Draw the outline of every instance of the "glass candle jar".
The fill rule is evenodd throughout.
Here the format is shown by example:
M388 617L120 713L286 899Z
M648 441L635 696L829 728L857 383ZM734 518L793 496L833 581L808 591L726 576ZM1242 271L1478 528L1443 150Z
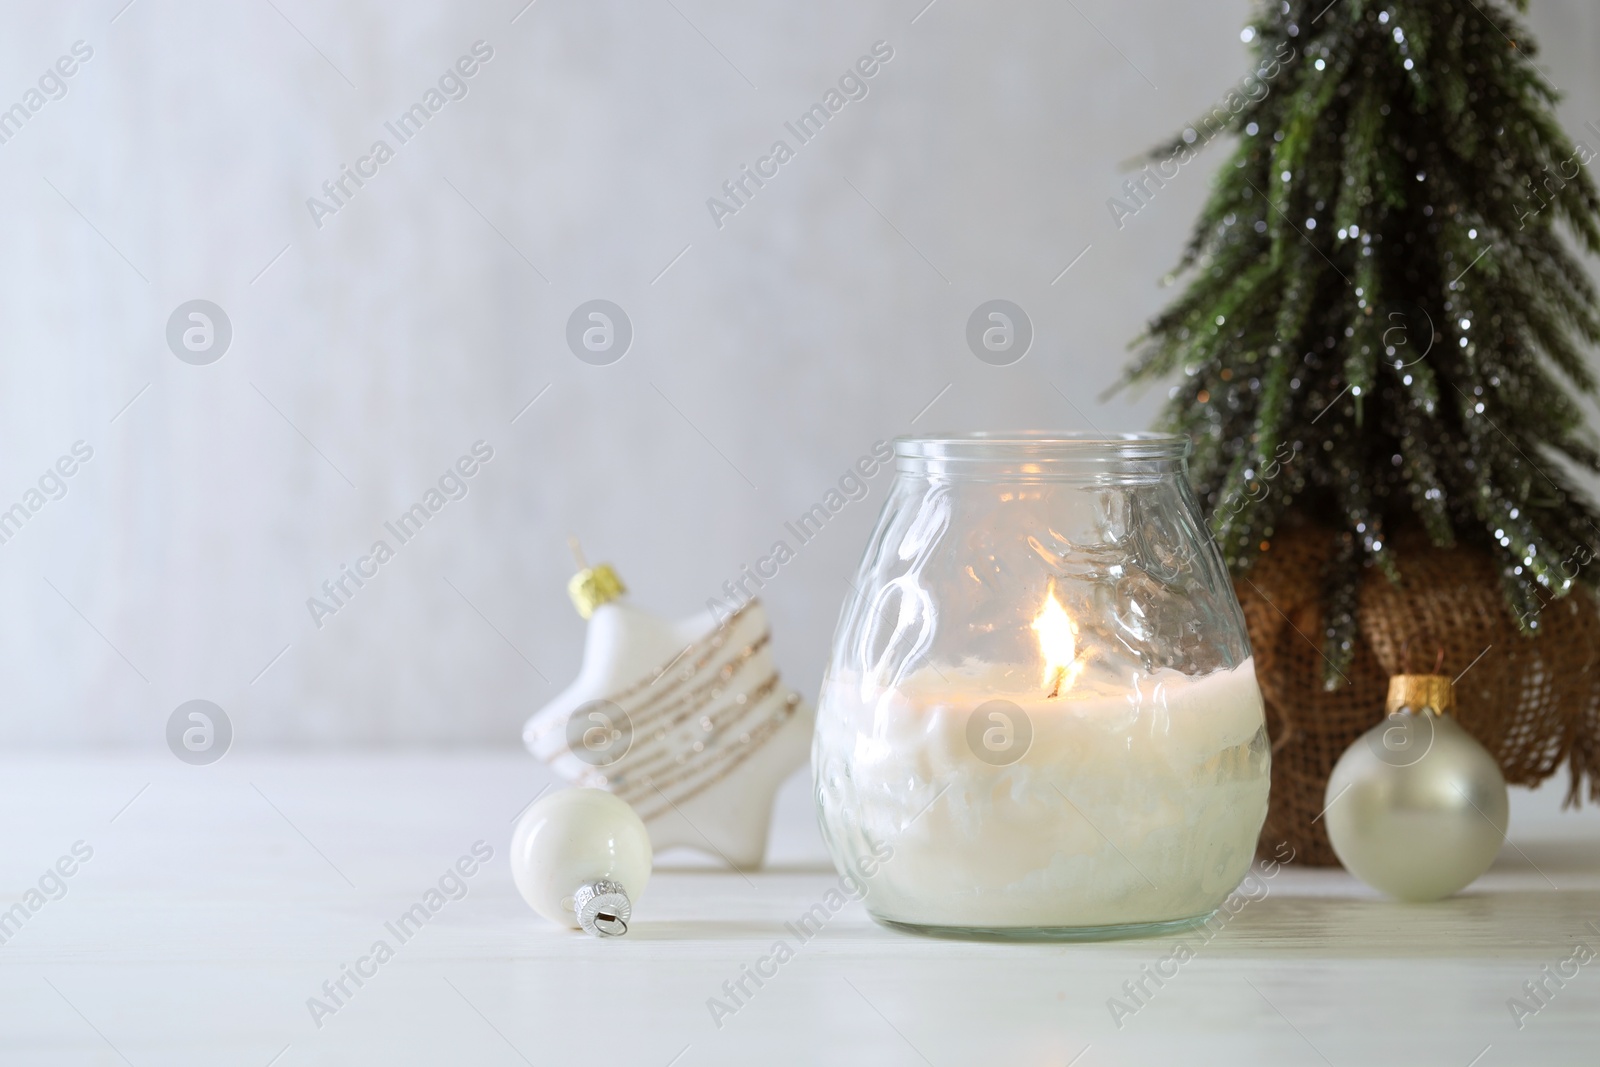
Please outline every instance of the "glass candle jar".
M1266 814L1270 749L1243 617L1218 550L1202 521L1186 475L1187 438L1154 434L1101 437L1016 433L897 439L896 476L840 619L819 704L812 762L821 827L836 866L863 888L866 907L879 922L935 935L1031 939L1129 936L1189 926L1209 916L1246 873Z

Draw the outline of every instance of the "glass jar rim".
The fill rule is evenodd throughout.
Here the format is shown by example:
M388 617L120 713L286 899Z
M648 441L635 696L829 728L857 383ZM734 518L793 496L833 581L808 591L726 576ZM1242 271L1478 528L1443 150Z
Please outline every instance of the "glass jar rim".
M1057 481L1108 484L1150 483L1183 476L1191 446L1188 436L1153 432L1112 433L1021 430L931 434L896 438L893 443L896 470L903 475L932 479L1006 483Z
M948 463L976 462L1029 463L1094 463L1138 461L1177 461L1188 457L1192 444L1186 435L1146 431L1112 434L1084 431L1052 431L1020 430L947 433L897 437L892 444L897 458Z

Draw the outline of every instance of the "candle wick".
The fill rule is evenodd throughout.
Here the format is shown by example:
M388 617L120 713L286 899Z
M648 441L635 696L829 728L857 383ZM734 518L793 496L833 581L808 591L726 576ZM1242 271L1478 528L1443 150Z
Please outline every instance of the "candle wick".
M580 545L578 538L575 536L568 536L568 544L580 570L588 570L588 565Z

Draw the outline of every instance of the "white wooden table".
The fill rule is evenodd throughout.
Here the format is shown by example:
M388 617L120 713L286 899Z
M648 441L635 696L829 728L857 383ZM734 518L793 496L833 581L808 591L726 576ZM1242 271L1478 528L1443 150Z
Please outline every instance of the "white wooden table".
M1552 787L1515 798L1512 842L1493 871L1461 897L1433 906L1384 902L1340 872L1285 870L1190 960L1117 1026L1107 1001L1173 950L1172 939L1079 945L997 945L919 939L877 927L852 903L803 944L784 928L835 884L813 826L804 782L796 778L783 793L767 871L746 876L664 860L623 939L603 943L546 926L516 896L504 858L513 818L547 780L522 754L230 756L212 767L190 767L160 756L9 756L0 761L0 910L23 901L25 916L0 923L0 1064L34 1065L554 1064L840 1064L905 1065L1398 1064L1447 1067L1600 1063L1600 959L1579 969L1519 1031L1506 1002L1585 942L1599 952L1600 825L1593 811L1557 819ZM387 928L481 839L495 856L404 943ZM707 1005L782 938L796 950L719 1028ZM380 938L395 950L382 964L368 956ZM360 965L369 974L358 987L340 968ZM343 979L337 1007L322 986ZM312 996L331 1007L313 1021Z

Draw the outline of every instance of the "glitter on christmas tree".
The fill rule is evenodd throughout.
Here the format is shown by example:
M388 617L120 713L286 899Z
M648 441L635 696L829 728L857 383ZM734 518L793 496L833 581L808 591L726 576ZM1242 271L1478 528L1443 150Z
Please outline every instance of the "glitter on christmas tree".
M1597 151L1563 134L1552 113L1558 95L1536 64L1536 49L1521 23L1499 2L1345 0L1337 5L1276 1L1261 6L1248 42L1264 58L1297 50L1267 95L1230 119L1238 143L1199 219L1177 273L1190 275L1188 289L1150 323L1123 386L1186 372L1172 393L1162 423L1194 439L1192 478L1232 571L1242 574L1286 522L1309 520L1335 532L1324 600L1330 680L1349 662L1358 582L1368 566L1399 576L1388 545L1393 530L1420 526L1435 545L1465 544L1495 552L1510 611L1532 631L1543 603L1595 578L1580 566L1600 552L1600 516L1561 463L1600 473L1600 459L1576 399L1596 393L1583 348L1600 342L1600 298L1560 232L1600 255L1600 196L1586 165ZM1161 160L1186 142L1179 136L1151 154Z

